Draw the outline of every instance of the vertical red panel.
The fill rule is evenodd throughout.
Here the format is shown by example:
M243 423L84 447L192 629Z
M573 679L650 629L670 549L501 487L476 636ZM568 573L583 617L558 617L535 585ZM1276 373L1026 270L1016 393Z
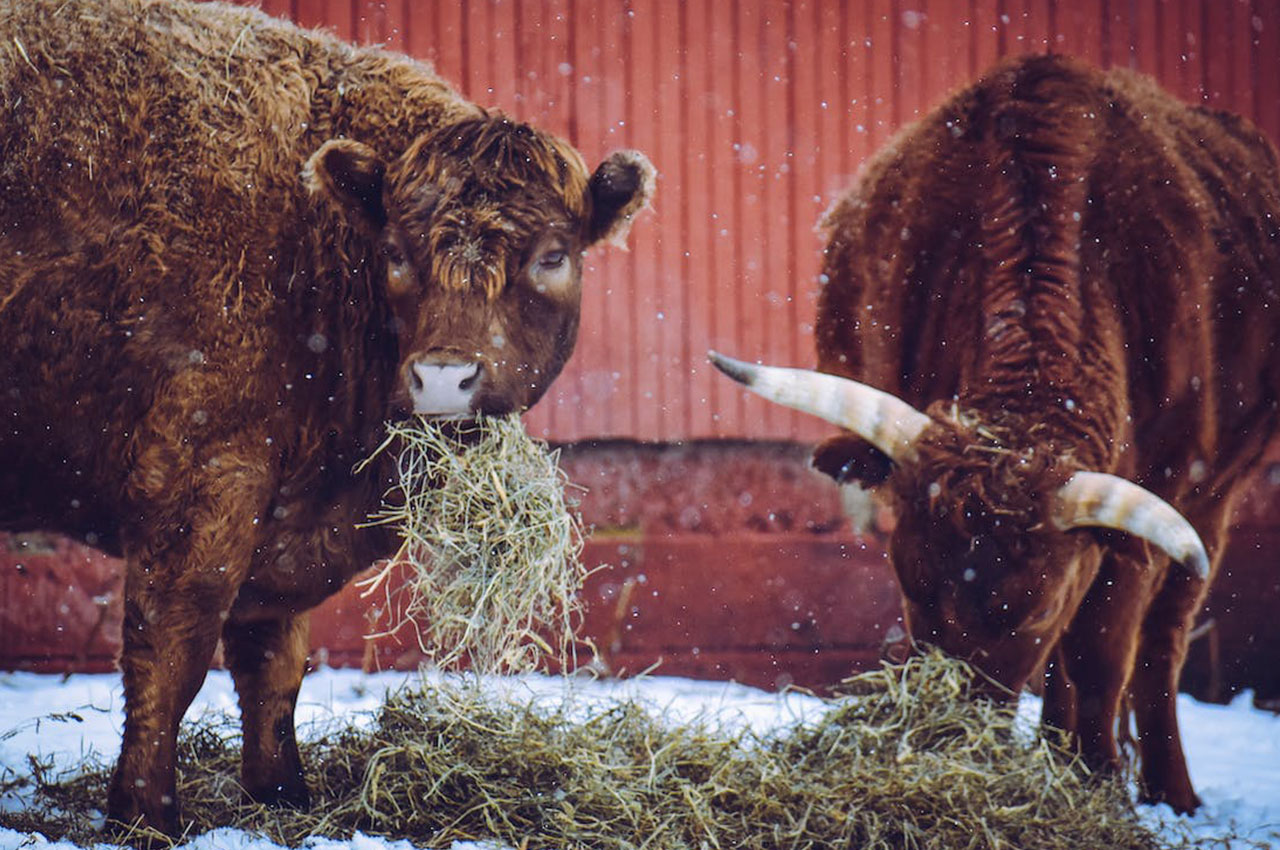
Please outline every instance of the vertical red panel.
M1033 10L1044 7L1042 3L1031 0L1004 0L1004 14L1008 19L1004 55L1023 55L1044 52L1044 22Z
M571 107L571 94L573 70L570 42L572 30L570 22L571 0L545 0L545 30L548 36L542 62L542 74L545 81L545 98L540 105L534 120L541 125L544 121L556 132L562 135L569 135Z
M1202 95L1204 103L1215 108L1228 108L1234 94L1231 80L1233 40L1233 0L1224 0L1211 14L1205 13L1202 18L1202 52L1204 89Z
M655 247L654 301L649 314L642 314L653 326L654 353L650 359L654 397L660 414L657 435L665 440L678 439L688 432L690 366L684 340L687 335L684 289L691 283L683 279L686 267L683 255L688 233L681 227L686 199L687 178L686 113L682 106L681 49L683 29L682 5L658 1L650 8L648 33L651 68L650 89L653 94L650 111L639 119L641 127L650 128L653 153L666 164L669 177L664 186L664 207L673 221L660 234Z
M841 82L842 99L848 114L841 128L841 174L848 177L833 183L828 181L828 190L832 197L850 187L857 172L872 150L870 134L871 118L870 106L871 102L870 76L871 56L869 17L857 8L842 8L840 24L847 60L847 67Z
M896 62L896 84L899 105L895 129L918 118L926 107L924 99L926 46L927 32L925 24L927 13L924 0L916 0L909 9L901 3L895 3L892 19L892 29Z
M984 74L1001 55L1001 45L1003 28L1001 19L1003 4L1000 0L970 0L972 28L972 39L969 56L971 77L976 78Z
M1126 0L1108 0L1104 5L1104 36L1109 40L1105 48L1109 67L1134 68L1137 62L1136 49L1136 40L1137 24L1131 4Z
M359 43L382 46L398 50L404 50L403 34L400 25L401 6L398 0L351 0L355 38Z
M426 58L432 62L438 74L447 80L460 91L465 91L465 56L469 33L465 23L469 0L462 0L458 3L444 3L432 4L427 10L419 6L414 7L408 20L408 46L411 54Z
M644 229L632 234L628 253L618 259L616 266L619 290L615 308L622 311L615 331L617 343L614 358L620 408L615 422L619 433L640 436L654 432L641 430L640 408L642 403L638 372L640 364L637 334L639 299L637 269L642 265L637 260L645 246L642 239L661 226L662 220L664 175L667 164L659 160L654 163L658 172L656 207L659 218L653 229ZM637 76L634 64L633 0L623 0L623 7L610 19L607 31L612 39L621 75L614 78L607 90L609 119L607 132L611 144L620 148L630 144L631 127L637 114L631 92Z
M1200 19L1199 8L1201 4L1192 0L1180 0L1176 4L1176 28L1174 34L1174 43L1177 48L1176 86L1173 90L1189 102L1199 102L1203 92L1200 61L1199 32Z
M1270 137L1273 143L1280 144L1280 11L1272 0L1253 0L1251 11L1252 49L1252 77L1255 81L1253 113L1255 120Z
M632 289L627 320L633 341L631 355L623 381L630 384L633 404L632 419L635 432L656 439L661 432L664 413L661 407L661 384L666 378L660 367L658 287L660 238L665 226L636 233L628 259ZM663 226L671 216L678 216L677 208L668 204L666 194L677 170L676 165L656 153L656 134L667 129L654 126L653 116L656 110L655 78L663 71L655 62L655 7L659 0L634 0L628 4L625 26L629 72L625 122L622 133L628 144L647 151L657 164L661 176L658 183L659 203L658 210Z
M1159 77L1160 63L1161 48L1159 31L1162 14L1161 0L1135 0L1134 38L1135 42L1134 48L1135 67L1143 73Z
M951 91L964 85L970 78L968 58L972 34L972 23L969 18L967 2L959 4L931 0L924 24L924 34L922 42L923 66L921 102L926 111L936 107Z
M1045 54L1050 52L1053 42L1051 30L1056 16L1053 4L1045 0L1024 0L1023 52L1029 54Z
M881 146L896 127L897 95L895 62L893 52L893 25L892 21L893 5L889 0L870 0L866 3L868 36L868 61L866 81L868 104L868 138L873 151Z
M762 129L768 119L762 100L761 11L758 3L742 0L736 6L735 68L736 72L734 161L735 173L735 292L737 323L735 347L745 359L768 358L767 328L761 322L759 307L762 300L761 279L764 245L772 242L764 225ZM763 408L756 399L743 393L740 397L742 416L740 424L744 431L759 423Z
M352 0L296 0L297 20L301 25L308 27L322 27L329 30L341 38L352 41L355 33L353 7Z
M1059 3L1057 10L1058 23L1062 37L1061 52L1079 57L1099 66L1103 64L1103 40L1104 0L1071 0Z
M1252 13L1250 0L1229 0L1232 8L1231 44L1229 54L1221 59L1230 63L1228 78L1228 90L1230 94L1226 107L1243 115L1252 115L1255 81L1252 68Z
M764 351L769 362L782 363L788 358L793 314L787 299L790 283L788 279L789 260L794 251L788 217L789 185L786 157L793 135L791 103L788 99L791 67L787 51L786 8L785 2L764 2L759 34L762 63L759 92L765 116L760 126L760 133L763 227L768 242L763 246L759 274L760 299L746 307L756 309L759 323L764 330ZM791 409L766 403L759 421L761 428L755 435L764 436L788 432L794 425L796 414Z
M514 3L497 0L495 8L511 11L510 26L510 43L516 48L511 58L510 78L516 103L514 114L522 121L540 123L540 117L547 109L550 79L547 75L546 58L554 49L545 0L528 0Z
M682 161L681 183L686 196L681 206L679 227L685 241L680 257L679 297L686 330L681 352L686 364L688 408L685 434L713 434L716 429L714 398L717 382L728 383L706 362L705 351L714 345L714 314L717 292L726 283L718 278L713 260L715 234L718 224L712 213L718 208L715 179L711 170L716 150L712 130L717 97L707 54L712 34L707 17L697 4L680 4L678 30L680 93L680 118L684 140L702 139L702 145L687 145Z
M712 243L709 253L711 275L705 288L706 300L697 299L711 315L710 347L740 357L755 357L757 352L747 349L740 334L743 281L739 262L741 243L741 199L743 195L740 97L742 81L738 53L741 42L741 23L736 10L703 3L702 27L709 39L702 63L704 78L709 81L708 115L709 145L706 168L707 209L700 214L708 216L712 229ZM713 427L710 434L717 436L738 435L743 432L744 391L727 380L713 374L710 399Z

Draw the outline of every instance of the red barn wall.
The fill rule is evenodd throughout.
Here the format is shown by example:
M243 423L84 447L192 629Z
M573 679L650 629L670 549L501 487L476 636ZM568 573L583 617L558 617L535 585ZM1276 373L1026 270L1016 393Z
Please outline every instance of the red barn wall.
M560 442L611 436L665 441L706 437L813 438L824 427L744 394L712 373L704 359L707 348L794 365L814 364L811 339L822 237L814 227L829 204L852 184L861 162L893 133L1004 55L1050 51L1077 54L1099 65L1137 67L1188 101L1230 109L1252 118L1280 139L1280 0L720 0L716 3L656 0L262 0L264 10L428 59L469 98L567 136L593 163L614 148L629 146L646 150L660 172L655 214L636 227L630 253L598 251L591 257L581 338L566 372L528 420L536 432Z
M564 444L570 475L589 487L582 510L596 529L586 557L611 566L588 586L588 627L615 669L640 669L662 658L665 672L732 677L760 684L823 684L872 661L898 613L880 536L856 537L841 520L836 489L805 469L805 445L829 429L748 395L711 372L704 359L708 348L778 363L813 365L812 332L822 236L815 227L822 213L854 180L860 164L896 131L1005 54L1052 51L1146 71L1184 99L1244 113L1280 140L1280 0L735 0L689 3L672 0L262 0L265 11L430 60L465 96L568 137L591 162L624 145L646 150L660 172L656 209L637 222L629 252L595 251L589 254L580 342L567 370L527 420L533 433ZM118 565L60 541L14 539L0 562L0 666L100 667L109 663L118 626ZM1218 624L1198 646L1190 679L1211 690L1256 683L1259 664L1270 670L1280 639L1266 614L1280 598L1280 573L1265 562L1276 540L1274 494L1280 476L1261 477L1208 615ZM348 589L317 618L316 645L331 662L373 660L361 640L369 605ZM384 645L376 659L395 660L398 650Z

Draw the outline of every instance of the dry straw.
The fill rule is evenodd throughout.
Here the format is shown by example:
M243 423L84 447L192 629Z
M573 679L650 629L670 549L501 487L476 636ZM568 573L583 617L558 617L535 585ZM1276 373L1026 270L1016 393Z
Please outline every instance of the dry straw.
M433 665L446 668L463 661L478 672L532 671L548 660L562 668L573 663L574 629L582 611L578 592L587 574L580 560L583 540L575 503L566 497L567 479L558 464L558 453L528 436L516 414L504 417L483 417L464 423L420 419L389 423L387 438L374 455L397 449L398 484L372 522L395 525L403 541L398 553L370 578L361 582L366 596L384 592L390 623L383 634L413 629L419 648ZM404 581L394 579L401 569L408 573Z
M971 673L962 663L934 654L854 678L818 721L759 734L715 721L677 722L633 702L585 703L569 698L540 705L498 697L475 683L406 690L390 697L370 725L309 731L303 754L310 766L313 806L307 813L244 804L235 781L238 754L232 719L187 724L181 741L180 790L193 833L232 825L296 847L312 836L348 837L357 831L411 840L416 846L447 847L457 839L493 839L515 848L819 848L1048 850L1066 847L1132 849L1221 846L1218 840L1160 837L1141 824L1123 781L1091 775L1066 749L1021 729L1011 709L970 699ZM36 804L23 812L0 813L0 824L86 842L100 837L86 827L86 813L101 802L108 772L99 770L64 782L46 774L36 781Z

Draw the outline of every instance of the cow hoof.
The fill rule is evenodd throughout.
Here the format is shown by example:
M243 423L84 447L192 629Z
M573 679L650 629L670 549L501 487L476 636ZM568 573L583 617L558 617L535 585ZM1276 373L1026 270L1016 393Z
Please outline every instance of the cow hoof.
M1176 814L1189 816L1194 814L1202 804L1198 796L1190 788L1179 791L1170 790L1158 791L1143 791L1139 798L1142 803L1155 805L1163 803L1169 806Z
M180 836L180 814L175 801L152 806L132 795L124 793L114 785L109 791L108 798L106 831L115 839L128 846L149 847L172 847L173 839Z
M305 782L300 778L296 781L267 785L261 785L250 787L246 786L246 794L251 801L272 807L305 810L310 808L310 794Z

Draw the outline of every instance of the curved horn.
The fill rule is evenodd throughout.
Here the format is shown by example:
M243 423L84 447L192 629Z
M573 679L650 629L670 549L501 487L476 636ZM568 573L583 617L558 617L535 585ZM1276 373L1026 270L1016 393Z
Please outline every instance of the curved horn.
M1121 530L1142 538L1158 548L1201 580L1209 578L1209 560L1204 546L1194 527L1174 508L1155 494L1123 478L1105 473L1081 471L1076 473L1058 490L1054 514L1054 525L1063 530L1081 527L1101 527Z
M756 393L770 400L822 418L834 424L848 429L869 442L896 463L913 461L916 456L914 443L931 419L896 396L847 378L809 370L764 366L747 363L709 350L709 359L719 370Z

